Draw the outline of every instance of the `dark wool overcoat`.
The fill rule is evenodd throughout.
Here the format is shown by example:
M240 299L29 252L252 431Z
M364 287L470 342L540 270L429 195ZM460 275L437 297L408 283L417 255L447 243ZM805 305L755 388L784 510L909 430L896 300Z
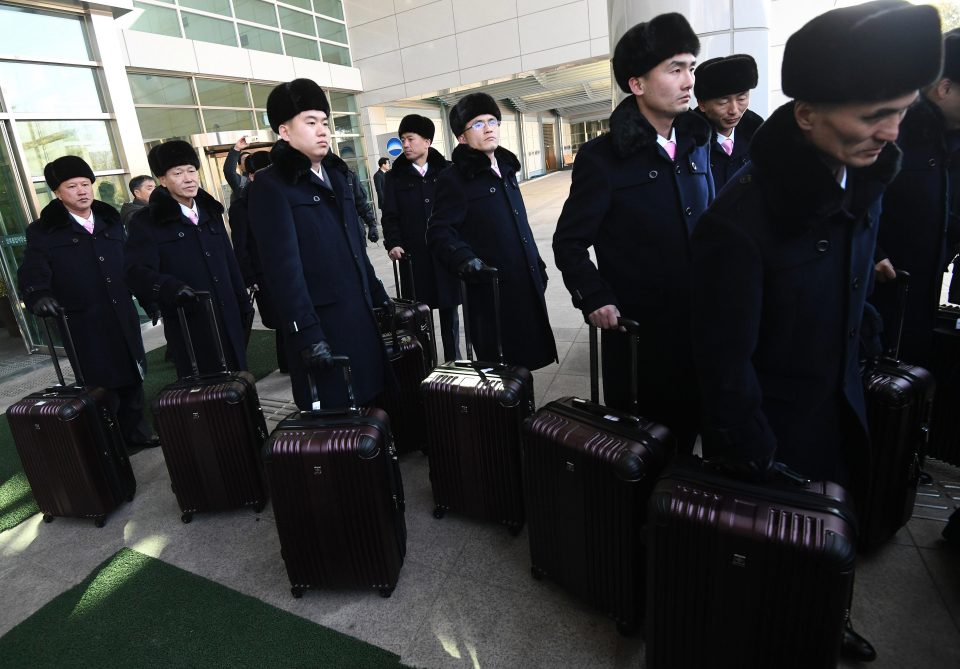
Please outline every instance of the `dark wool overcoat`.
M41 211L40 218L27 227L25 255L18 271L18 284L22 298L29 310L43 296L53 296L65 310L84 380L88 385L117 388L140 383L146 364L138 316L130 293L124 281L124 230L118 212L112 207L97 200L93 200L94 234L89 234L69 213L60 200L54 200Z
M361 405L368 404L383 390L390 369L373 310L388 298L367 257L354 199L353 177L342 159L329 153L321 163L330 183L322 182L311 170L310 159L281 139L271 151L272 165L258 173L248 188L250 223L257 242L266 287L274 299L278 324L285 338L295 401L302 410L311 409L312 401L301 351L314 343L326 340L334 355L349 356L356 399ZM342 370L338 368L324 371L317 378L319 398L322 408L339 408L348 405Z
M956 253L957 227L956 209L960 186L960 132L947 133L943 115L935 104L922 95L920 101L908 111L901 124L898 145L903 153L901 171L884 194L879 232L877 260L888 258L895 268L909 271L911 275L900 353L903 361L923 366L928 364L944 272L949 261ZM884 322L884 344L892 347L899 325L900 308L896 285L877 283L870 300L879 310ZM954 146L951 152L948 141Z
M494 153L502 178L494 174L487 154L460 143L453 151L453 167L442 172L436 186L436 200L426 233L428 247L432 253L453 276L464 262L476 257L499 270L503 353L506 362L534 370L556 361L557 354L544 296L547 281L546 268L539 254L529 223L516 175L521 165L515 155L499 146ZM470 331L480 360L497 362L496 335L492 292L488 284L471 284L468 289L468 310Z
M227 364L233 369L246 369L245 344L241 316L252 312L252 307L223 220L223 206L201 188L195 198L199 213L199 224L195 225L183 214L180 206L165 187L158 186L151 195L149 206L135 215L131 221L126 251L126 280L142 304L158 303L164 320L164 332L180 377L192 374L191 367L174 300L175 292L185 284L196 291L207 291L211 293ZM200 303L186 305L187 322L201 373L216 372L220 366L206 306Z
M694 234L693 294L694 350L701 383L704 410L703 455L724 454L758 460L770 454L809 478L833 480L845 485L858 483L869 464L864 394L858 358L859 336L866 295L871 287L881 196L898 171L900 151L892 144L886 146L873 166L847 170L847 189L843 190L816 150L805 140L794 119L792 102L777 109L753 138L750 163L709 208Z
M232 243L245 286L249 287L254 285L258 287L255 297L263 325L268 328L277 329L278 323L274 302L264 280L264 274L255 237L251 229L249 218L249 204L248 191L246 187L234 201L229 210L229 217Z
M712 127L710 141L710 166L716 189L718 193L731 177L749 161L749 144L756 131L763 122L763 118L747 108L735 130L733 151L729 157L717 141L717 132ZM693 111L710 124L709 119L698 108Z
M576 156L569 197L564 205L553 239L554 257L575 305L586 316L609 303L617 306L622 316L640 322L638 389L641 415L663 422L679 433L695 433L698 397L690 349L690 235L714 196L714 189L709 167L709 125L692 111L679 115L674 122L678 144L674 162L657 143L657 133L641 113L632 95L619 104L610 118L610 132L583 145ZM603 372L606 404L619 408L628 408L629 367L626 338L614 332L603 333ZM592 262L587 249L593 246L598 264ZM684 444L693 447L689 434L684 434Z
M400 246L412 262L416 299L435 308L454 307L460 303L460 290L457 278L441 266L438 260L429 253L426 242L426 227L434 206L436 185L441 172L451 165L440 153L431 147L428 151L426 175L422 177L413 164L402 155L396 159L392 168L385 176L382 224L384 236L384 245L387 250ZM400 267L401 281L405 298L411 298L410 274L406 268Z

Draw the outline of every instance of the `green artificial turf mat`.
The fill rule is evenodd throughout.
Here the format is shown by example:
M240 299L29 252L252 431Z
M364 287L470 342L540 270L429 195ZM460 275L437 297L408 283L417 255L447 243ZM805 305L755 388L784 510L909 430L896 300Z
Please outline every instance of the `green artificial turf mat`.
M94 570L82 583L61 594L0 638L0 661L6 669L146 667L224 667L234 668L303 667L402 667L397 655L314 623L216 583L130 549L123 549Z

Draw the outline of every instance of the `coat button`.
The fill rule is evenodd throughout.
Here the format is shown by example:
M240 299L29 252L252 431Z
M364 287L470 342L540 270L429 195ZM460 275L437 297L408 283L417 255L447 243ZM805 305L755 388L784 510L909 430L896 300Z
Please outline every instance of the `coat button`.
M681 170L679 165L676 165L675 170L677 174L681 174L680 173Z
M684 211L684 212L687 216L691 216L693 212L692 208L690 207L686 207Z
M494 193L496 192L496 188L495 187L491 187L489 190L490 193Z
M522 244L526 245L528 242L526 237L524 236L521 237Z
M206 251L205 254L206 257L210 257L210 255L211 255L209 251Z
M825 253L829 248L830 244L828 240L821 239L816 244L816 250L820 253Z
M78 243L78 238L73 238L72 241L74 243Z
M113 304L117 304L117 300L115 299L113 299L112 302Z
M425 203L429 203L430 201L430 199L429 198L425 198L424 201Z
M182 238L184 237L184 233L183 232L179 232L178 235L178 237Z
M658 174L658 170L651 170L648 174L649 179L653 179L657 178Z
M849 338L852 339L856 337L856 329L851 329L848 334Z
M218 277L213 277L214 282L218 282L219 281Z
M860 285L860 281L859 277L855 277L857 278L854 278L852 283L852 287L853 291L858 289Z
M931 158L928 162L929 166L933 167L936 166L937 162L935 158Z
M314 198L313 198L315 202L319 202L321 200L320 196L314 196Z
M112 281L111 277L106 277L105 282L107 283L111 283Z
M695 171L697 170L697 166L695 162L691 162L690 164L691 170Z
M103 256L100 256L99 259L100 262L104 262L104 260L105 260Z
M517 216L519 216L519 211L515 209L513 213Z

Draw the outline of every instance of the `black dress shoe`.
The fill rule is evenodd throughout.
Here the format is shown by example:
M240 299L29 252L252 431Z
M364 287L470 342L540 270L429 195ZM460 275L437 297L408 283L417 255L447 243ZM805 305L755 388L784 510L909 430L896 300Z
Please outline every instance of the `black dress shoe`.
M841 647L841 656L845 659L860 662L871 662L876 659L877 654L871 643L854 630L849 620L847 620L842 636Z

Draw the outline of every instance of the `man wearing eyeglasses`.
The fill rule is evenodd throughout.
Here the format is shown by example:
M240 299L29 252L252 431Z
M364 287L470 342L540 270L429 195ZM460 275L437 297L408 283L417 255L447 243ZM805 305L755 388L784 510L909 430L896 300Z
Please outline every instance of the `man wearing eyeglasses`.
M546 267L539 254L528 221L517 179L520 163L516 156L499 145L501 112L493 98L485 93L472 93L460 100L449 112L449 125L459 142L452 155L453 167L442 172L437 182L434 207L426 232L428 248L447 270L460 276L468 283L469 325L473 345L480 360L497 361L496 338L493 295L487 283L490 267L496 267L500 281L503 354L506 362L532 370L544 367L558 359L544 297L547 280Z
M699 401L691 357L689 276L691 258L689 240L700 216L714 197L714 184L709 168L710 125L688 108L694 81L693 70L699 49L698 38L682 14L672 13L657 16L628 30L616 45L612 62L615 79L627 95L610 117L610 132L583 145L577 154L570 192L559 219L553 242L556 263L576 306L591 325L602 328L604 399L607 406L630 411L629 384L631 373L637 377L640 415L667 425L677 436L681 451L691 452L697 435ZM629 370L627 338L615 332L621 315L641 324L637 369ZM588 251L593 246L598 264L592 262Z

